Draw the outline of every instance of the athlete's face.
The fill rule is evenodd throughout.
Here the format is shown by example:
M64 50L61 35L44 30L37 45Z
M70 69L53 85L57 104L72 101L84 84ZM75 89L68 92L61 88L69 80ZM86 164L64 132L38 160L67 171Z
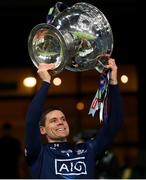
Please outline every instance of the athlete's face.
M64 114L59 110L54 110L50 112L46 115L45 127L44 125L44 127L40 127L41 134L46 134L48 141L49 142L55 142L66 141L69 134L69 127Z

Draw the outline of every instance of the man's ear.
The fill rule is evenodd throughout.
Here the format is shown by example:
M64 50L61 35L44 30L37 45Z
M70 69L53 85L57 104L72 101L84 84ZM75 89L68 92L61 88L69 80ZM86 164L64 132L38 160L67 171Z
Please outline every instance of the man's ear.
M40 132L43 136L44 135L46 134L46 130L45 127L41 126L40 127Z

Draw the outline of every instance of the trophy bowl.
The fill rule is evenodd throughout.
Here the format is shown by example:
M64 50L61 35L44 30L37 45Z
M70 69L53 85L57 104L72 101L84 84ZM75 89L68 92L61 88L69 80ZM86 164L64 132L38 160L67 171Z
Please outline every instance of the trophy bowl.
M103 13L96 7L88 3L82 2L77 3L70 7L66 6L63 2L58 2L49 12L47 18L47 22L36 25L31 31L28 38L28 49L30 57L34 65L38 67L39 63L55 63L55 69L51 71L53 75L59 74L61 72L65 69L75 72L85 71L95 69L100 73L106 71L107 57L111 56L113 49L113 35L111 27L107 19Z

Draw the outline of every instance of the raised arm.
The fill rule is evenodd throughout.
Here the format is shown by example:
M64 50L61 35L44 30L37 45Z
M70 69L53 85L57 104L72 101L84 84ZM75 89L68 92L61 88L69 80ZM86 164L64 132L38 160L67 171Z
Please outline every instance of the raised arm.
M25 133L25 143L26 153L26 157L32 161L36 158L39 153L41 149L41 139L39 125L40 118L42 114L43 110L43 107L48 90L50 84L51 78L50 73L49 75L48 70L50 70L54 68L54 64L40 64L37 71L39 75L42 80L42 85L40 89L34 97L29 106L26 114L26 118Z
M117 69L118 69L114 59L110 58L108 62L107 68L111 69L110 79L109 86L109 99L110 103L109 105L110 109L109 110L108 119L104 121L103 127L101 128L97 134L95 139L92 141L91 145L95 151L96 156L97 155L101 155L111 144L115 136L122 124L123 118L123 114L122 101L118 84L117 77Z

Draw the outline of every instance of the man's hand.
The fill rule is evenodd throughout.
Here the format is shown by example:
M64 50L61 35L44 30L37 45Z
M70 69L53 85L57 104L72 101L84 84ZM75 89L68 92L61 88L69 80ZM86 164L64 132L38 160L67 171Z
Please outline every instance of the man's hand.
M38 69L38 71L37 72L42 80L47 82L50 83L51 81L51 76L49 72L49 70L51 70L55 69L55 64L53 63L48 64L44 63L40 63Z
M117 68L118 70L116 63L115 64L115 59L111 58L109 58L108 63L108 65L106 66L108 69L112 69L111 70L110 82L109 83L113 85L114 85L118 84L117 77Z

